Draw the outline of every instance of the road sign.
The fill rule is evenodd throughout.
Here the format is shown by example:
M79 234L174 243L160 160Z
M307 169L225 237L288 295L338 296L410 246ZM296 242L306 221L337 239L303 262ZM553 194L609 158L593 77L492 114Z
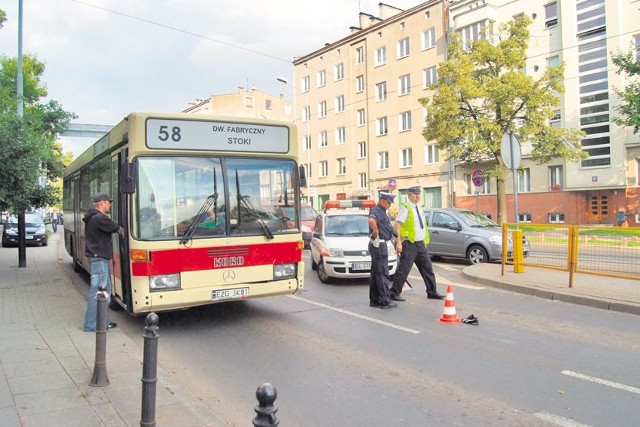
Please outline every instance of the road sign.
M484 180L483 175L483 171L481 170L475 170L472 174L472 181L474 185L478 187L483 185Z
M501 141L501 152L503 160L507 168L511 170L519 169L521 158L521 149L520 144L516 137L511 133L505 133Z

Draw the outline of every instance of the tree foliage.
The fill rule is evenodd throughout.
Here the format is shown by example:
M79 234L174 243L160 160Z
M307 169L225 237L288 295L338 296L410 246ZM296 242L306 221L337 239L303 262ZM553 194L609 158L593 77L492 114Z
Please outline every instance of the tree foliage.
M427 110L428 121L423 136L428 140L436 140L440 149L450 150L450 155L460 163L472 165L481 162L493 162L495 166L485 171L485 175L495 177L497 181L498 205L498 220L503 223L506 219L506 203L505 178L508 172L501 151L501 141L504 135L512 131L521 143L530 144L532 160L540 164L559 156L573 162L586 157L579 142L584 133L575 129L554 128L548 124L560 102L559 97L564 91L563 80L564 64L554 67L547 67L538 79L523 72L526 63L530 20L527 16L500 25L497 34L485 33L486 38L474 42L464 47L459 34L454 34L449 45L448 60L441 63L438 69L438 81L429 87L435 92L430 100L425 98L420 100Z
M59 204L61 195L52 182L61 177L67 158L62 155L62 147L56 140L58 134L62 132L75 115L65 111L56 101L40 102L41 98L47 96L46 85L40 80L46 66L34 55L23 55L23 76L24 110L22 118L17 115L17 59L4 56L0 56L0 165L0 202L2 210L21 210Z
M616 54L612 55L612 61L617 67L617 74L625 74L630 82L623 90L614 89L616 93L621 99L620 105L616 107L616 111L622 115L613 119L617 125L633 127L635 135L639 132L640 128L640 61L637 60L640 58L640 46L626 53L619 52Z

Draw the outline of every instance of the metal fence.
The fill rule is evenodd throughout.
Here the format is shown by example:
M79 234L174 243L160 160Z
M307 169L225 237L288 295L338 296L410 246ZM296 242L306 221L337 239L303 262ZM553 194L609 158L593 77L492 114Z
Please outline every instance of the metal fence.
M573 286L573 273L579 273L590 274L636 280L640 280L640 228L601 226L539 224L505 223L503 227L503 232L506 237L514 230L521 230L528 243L529 249L524 258L524 265L561 270L569 272L570 278L569 286ZM503 269L505 264L513 264L513 260L506 257L506 247L503 251Z

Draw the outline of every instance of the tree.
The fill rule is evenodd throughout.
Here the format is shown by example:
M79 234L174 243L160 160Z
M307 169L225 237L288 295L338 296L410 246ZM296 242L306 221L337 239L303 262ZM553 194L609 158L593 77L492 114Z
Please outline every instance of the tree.
M23 59L24 89L24 98L25 105L23 117L17 117L17 98L16 93L17 59L4 56L0 57L0 165L0 199L3 204L2 208L16 211L56 204L55 190L50 183L61 176L64 168L62 149L56 138L68 125L74 114L64 111L56 101L51 100L45 103L40 103L40 98L47 95L46 87L40 80L46 66L33 55L25 55Z
M635 135L639 132L640 128L640 51L640 46L626 53L619 52L616 54L612 55L612 61L617 67L617 74L625 74L631 82L622 90L613 88L615 92L621 99L620 105L616 107L616 111L620 113L621 117L614 118L614 122L619 125L633 127Z
M531 20L525 16L500 25L493 44L489 39L492 34L485 33L486 39L478 40L465 47L462 42L459 34L454 34L448 48L448 60L441 63L438 69L438 81L430 86L434 93L431 100L424 98L419 101L427 110L428 121L423 136L428 140L436 140L440 149L450 149L450 155L462 163L471 165L480 162L495 162L493 167L485 171L485 175L496 178L497 183L498 223L506 222L506 201L505 178L508 172L500 148L503 135L512 131L519 141L531 145L531 157L539 165L559 156L573 162L588 156L582 150L580 140L584 134L578 130L551 127L548 123L560 101L558 96L564 92L563 82L564 64L547 68L538 80L524 72Z

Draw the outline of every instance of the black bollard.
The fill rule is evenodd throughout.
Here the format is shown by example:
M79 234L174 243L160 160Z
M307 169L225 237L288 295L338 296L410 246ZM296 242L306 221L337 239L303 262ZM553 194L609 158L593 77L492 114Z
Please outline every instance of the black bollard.
M252 421L254 427L275 427L279 426L279 421L276 414L277 410L274 404L277 397L277 390L271 383L264 383L256 390L256 396L259 403L254 409L257 415Z
M156 422L155 418L156 400L157 370L158 328L159 317L153 312L148 314L145 320L144 348L142 386L142 396L141 417L140 426L155 426Z
M88 386L99 387L109 385L109 380L107 375L106 360L107 326L107 317L108 299L106 293L106 288L104 284L101 284L98 289L97 298L96 340L95 359L93 374Z

